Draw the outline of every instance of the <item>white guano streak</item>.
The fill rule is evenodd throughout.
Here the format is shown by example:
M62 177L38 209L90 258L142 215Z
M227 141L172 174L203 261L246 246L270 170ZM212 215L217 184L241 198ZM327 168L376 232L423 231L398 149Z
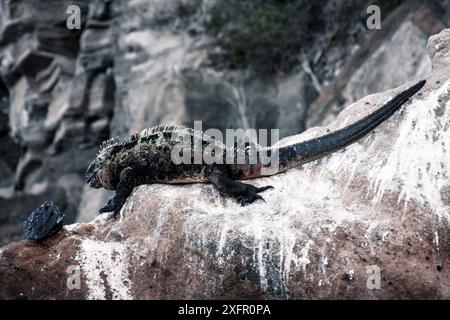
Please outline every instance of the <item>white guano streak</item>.
M80 249L76 258L80 263L83 278L84 278L88 288L88 299L97 300L102 300L106 299L107 287L109 287L113 299L127 300L132 299L130 286L131 282L128 278L128 258L126 245L116 242L106 242L87 239L83 239L81 243Z
M450 132L449 128L450 112L450 102L446 101L444 114L440 117L436 117L435 110L440 104L439 99L449 92L450 81L447 81L443 86L422 100L415 100L409 105L405 120L400 123L397 137L393 139L394 143L388 153L382 158L386 159L385 164L379 161L374 163L369 169L368 174L371 189L375 194L372 203L377 206L387 192L399 191L398 202L404 201L405 208L411 198L423 204L428 204L438 217L448 219L449 215L442 201L440 192L442 187L449 184L449 178L445 176L445 172L449 172L450 154Z

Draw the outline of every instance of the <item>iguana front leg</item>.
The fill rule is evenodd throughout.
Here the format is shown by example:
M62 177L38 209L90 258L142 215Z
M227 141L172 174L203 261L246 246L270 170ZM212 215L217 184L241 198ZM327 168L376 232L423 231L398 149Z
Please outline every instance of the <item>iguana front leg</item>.
M268 189L273 189L273 186L255 187L255 186L230 179L225 173L218 171L214 171L210 176L210 181L217 189L221 194L229 196L235 199L239 203L243 206L250 204L259 199L264 201L264 199L261 195L257 194Z
M113 212L113 216L115 219L122 207L126 201L128 197L132 192L135 186L136 181L136 177L135 173L133 169L128 167L121 171L119 178L119 182L117 186L115 196L108 201L107 205L100 209L99 213L109 212Z

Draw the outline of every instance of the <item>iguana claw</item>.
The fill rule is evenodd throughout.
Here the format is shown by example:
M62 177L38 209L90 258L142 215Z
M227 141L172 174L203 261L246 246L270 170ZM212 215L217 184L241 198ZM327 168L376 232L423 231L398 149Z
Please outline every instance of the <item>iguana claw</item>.
M116 217L119 213L125 202L125 201L122 200L115 197L114 197L107 202L107 205L100 209L99 212L101 214L107 212L113 212L113 217L116 218Z

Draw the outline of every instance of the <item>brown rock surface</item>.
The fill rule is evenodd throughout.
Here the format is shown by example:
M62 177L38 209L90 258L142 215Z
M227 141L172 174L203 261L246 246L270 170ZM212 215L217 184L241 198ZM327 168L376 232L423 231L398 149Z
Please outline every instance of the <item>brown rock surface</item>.
M434 68L424 89L374 133L341 151L321 160L283 174L253 181L259 185L273 184L276 189L265 193L266 202L244 207L222 197L209 185L170 186L166 185L139 186L124 206L119 220L109 220L104 215L89 223L72 225L40 244L23 241L4 246L0 252L0 298L13 299L19 292L35 299L79 298L86 299L261 298L407 299L450 299L449 251L450 119L450 67L447 62L450 48L450 31L446 30L430 38L429 47ZM363 98L343 111L336 122L325 128L314 128L302 134L282 140L280 144L293 143L343 126L360 119L409 85ZM370 286L372 277L367 272L379 267L380 283L379 290ZM80 289L66 285L75 283L71 267L80 268Z

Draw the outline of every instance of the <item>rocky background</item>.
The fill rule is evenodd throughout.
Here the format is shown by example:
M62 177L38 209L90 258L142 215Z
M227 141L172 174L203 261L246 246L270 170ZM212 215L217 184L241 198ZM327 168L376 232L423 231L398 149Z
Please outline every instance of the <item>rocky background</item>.
M135 131L161 123L191 124L195 120L203 120L203 128L280 128L282 137L301 132L308 128L333 122L343 107L369 94L389 89L429 74L432 65L426 50L427 38L450 25L450 1L377 1L382 10L382 30L367 30L365 23L368 16L365 10L372 1L294 1L132 0L99 0L91 1L59 0L44 1L30 0L1 0L0 9L0 245L21 238L22 223L32 210L47 200L53 200L66 215L66 223L91 220L110 195L105 191L92 190L84 186L83 176L88 163L96 155L98 143L111 136L125 136ZM67 7L73 4L80 6L82 17L81 30L67 30Z

